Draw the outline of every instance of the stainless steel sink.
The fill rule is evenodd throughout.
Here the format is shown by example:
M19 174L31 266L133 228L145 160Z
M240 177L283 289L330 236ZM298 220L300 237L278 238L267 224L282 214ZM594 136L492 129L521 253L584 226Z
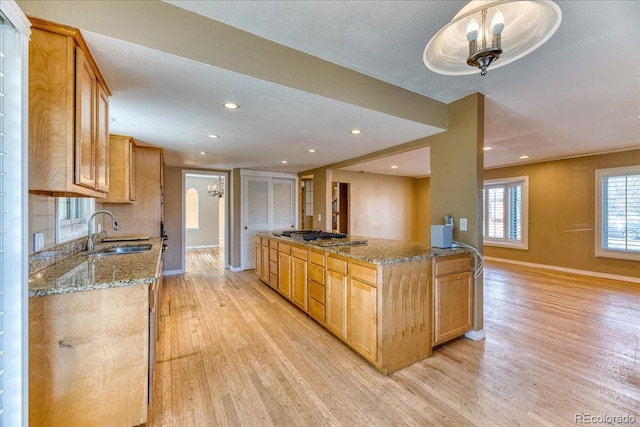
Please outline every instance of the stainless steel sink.
M144 252L151 250L152 244L144 244L143 245L117 246L99 250L92 255L100 256L111 255L132 254Z

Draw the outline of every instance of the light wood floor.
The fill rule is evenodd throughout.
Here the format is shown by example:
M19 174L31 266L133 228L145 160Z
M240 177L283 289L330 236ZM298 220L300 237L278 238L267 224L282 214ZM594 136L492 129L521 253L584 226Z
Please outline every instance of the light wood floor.
M462 338L438 348L432 357L385 378L315 322L262 283L251 272L235 273L217 267L166 278L153 408L148 426L429 426L433 425L522 426L574 426L577 414L635 417L636 425L640 425L640 286L564 275L535 273L492 265L484 269L486 340L478 342ZM211 258L221 264L220 258L197 251L188 255L202 260Z

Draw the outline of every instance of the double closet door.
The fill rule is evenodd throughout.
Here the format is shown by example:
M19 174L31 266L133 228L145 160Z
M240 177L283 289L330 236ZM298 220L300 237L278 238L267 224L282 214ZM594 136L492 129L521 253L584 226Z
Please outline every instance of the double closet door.
M255 233L260 232L297 228L297 177L294 175L278 173L259 174L255 171L243 171L242 182L242 270L255 269Z

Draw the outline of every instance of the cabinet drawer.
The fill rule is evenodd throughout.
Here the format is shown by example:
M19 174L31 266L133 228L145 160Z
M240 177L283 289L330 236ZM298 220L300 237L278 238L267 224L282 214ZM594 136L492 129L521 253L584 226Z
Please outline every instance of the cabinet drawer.
M270 253L269 257L270 261L277 262L278 258L278 253L277 249L270 248Z
M361 280L375 286L377 283L377 269L372 268L356 264L351 263L349 266L350 272L350 276Z
M466 256L458 258L436 258L435 269L435 275L439 276L447 274L451 274L457 272L470 271L472 268L472 260L470 256Z
M325 257L324 253L317 252L310 249L309 254L309 260L311 263L323 266L325 265Z
M278 248L278 241L274 240L269 240L269 243L270 247L277 250Z
M278 266L277 262L276 262L272 260L270 262L270 270L269 268L270 273L277 277Z
M308 312L310 316L316 320L321 323L325 323L325 305L313 299L309 299L308 306Z
M329 256L327 258L327 267L328 269L342 274L345 275L347 274L347 261Z
M324 286L314 281L310 281L309 284L309 296L319 302L324 303L325 301L325 290Z
M278 289L278 278L276 274L270 273L269 284L272 288L277 289Z
M293 257L307 261L307 250L305 249L294 246L292 246L291 249L291 253Z
M324 285L324 268L318 265L314 264L309 264L308 266L309 278L314 281L322 285Z
M269 246L269 238L265 237L261 237L261 245L268 246Z
M291 254L291 245L280 242L279 245L279 249L278 247L279 252L282 252L289 255Z

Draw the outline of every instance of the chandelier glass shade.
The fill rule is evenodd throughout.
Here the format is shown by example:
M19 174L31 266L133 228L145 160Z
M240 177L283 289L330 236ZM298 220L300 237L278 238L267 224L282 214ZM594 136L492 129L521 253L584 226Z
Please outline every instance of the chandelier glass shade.
M208 195L212 197L222 198L224 195L224 182L222 178L223 177L219 177L217 181L215 181L213 185L208 185Z
M434 35L425 48L423 56L424 64L432 71L446 75L463 75L474 74L480 69L481 74L485 75L489 66L493 69L506 65L530 53L546 42L555 32L559 26L562 18L561 9L551 0L495 0L491 1L473 0L463 7L447 25Z

